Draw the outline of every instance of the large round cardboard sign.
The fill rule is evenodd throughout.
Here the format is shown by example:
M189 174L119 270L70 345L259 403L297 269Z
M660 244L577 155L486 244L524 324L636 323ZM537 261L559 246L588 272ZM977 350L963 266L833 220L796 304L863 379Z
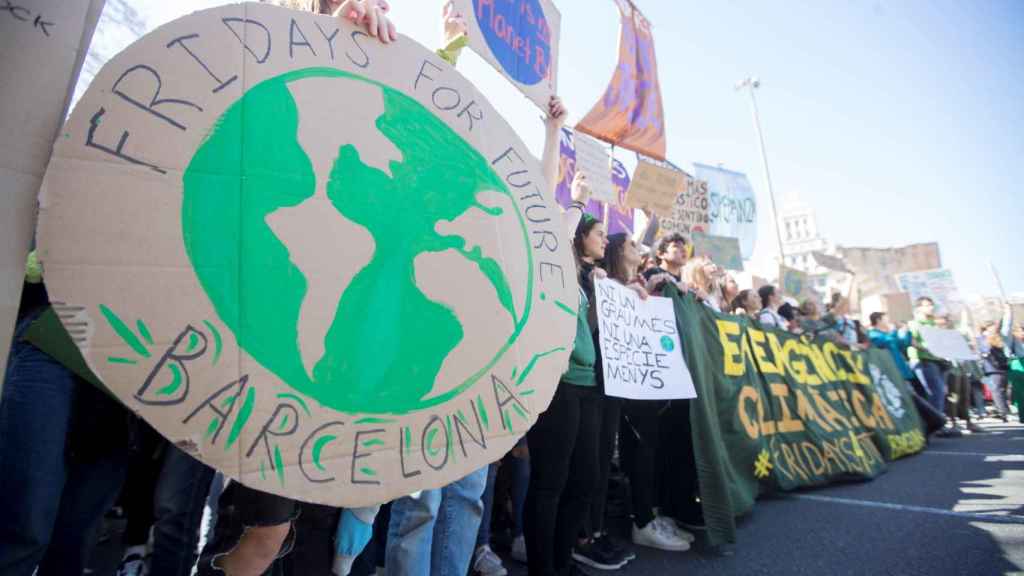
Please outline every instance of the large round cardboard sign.
M382 501L454 480L505 454L547 406L570 354L578 296L565 228L536 164L512 129L469 82L431 52L406 37L388 46L340 20L251 2L194 13L148 34L106 65L83 97L58 141L41 196L40 248L51 298L83 311L65 322L75 326L87 364L119 398L183 450L253 487L309 501L350 506Z

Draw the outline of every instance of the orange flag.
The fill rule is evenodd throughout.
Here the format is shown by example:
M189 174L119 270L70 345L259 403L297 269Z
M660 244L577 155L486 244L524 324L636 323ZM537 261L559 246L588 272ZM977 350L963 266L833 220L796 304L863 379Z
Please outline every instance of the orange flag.
M615 0L622 18L619 52L619 63L604 96L576 126L577 130L618 146L661 160L665 160L666 146L663 109L653 39L650 23L630 0Z

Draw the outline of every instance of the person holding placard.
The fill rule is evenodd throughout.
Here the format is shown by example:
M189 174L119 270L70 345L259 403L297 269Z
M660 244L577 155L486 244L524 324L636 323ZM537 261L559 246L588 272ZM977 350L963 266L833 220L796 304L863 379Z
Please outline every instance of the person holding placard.
M998 413L997 417L1004 422L1008 421L1009 410L1007 401L1008 393L1008 382L1009 360L1006 350L1005 342L1000 332L998 323L990 323L984 327L983 334L979 339L978 348L982 358L986 384L992 394L994 404Z
M578 543L573 552L574 559L586 565L603 570L618 569L635 557L635 553L627 550L612 539L605 530L604 517L611 463L619 430L622 400L604 394L604 375L600 345L600 326L593 331L597 361L595 365L595 372L602 394L600 398L601 408L598 474L595 480L596 485L594 498L591 505L589 521L585 528L589 538ZM642 258L636 241L624 232L609 236L604 258L598 265L606 270L609 278L637 292L643 300L649 295L643 287L638 271Z
M948 362L932 353L927 347L920 330L926 326L936 327L935 308L934 300L926 296L921 296L915 302L914 320L908 325L912 335L912 345L908 349L908 356L911 366L928 395L928 402L936 412L944 415L947 389L945 377ZM939 436L954 437L961 435L957 428L945 428L939 432Z
M1011 337L1008 341L1008 345L1012 358L1008 375L1013 401L1017 408L1019 421L1024 424L1024 325L1018 324L1014 326L1012 322L1012 310L1011 308L1010 322L1006 323L1008 327L1012 327L1011 332Z
M225 491L219 502L218 522L212 538L205 546L197 566L198 574L258 575L270 570L273 565L292 560L278 557L282 550L289 551L297 535L293 523L299 516L303 505L295 500L255 490L238 483L232 483ZM370 35L387 45L397 39L395 27L387 15L389 6L386 0L312 0L307 4L295 2L293 8L348 19L363 26ZM360 534L356 538L364 547L369 539L372 521L368 524L350 513L350 521L345 524ZM330 571L330 565L319 567Z

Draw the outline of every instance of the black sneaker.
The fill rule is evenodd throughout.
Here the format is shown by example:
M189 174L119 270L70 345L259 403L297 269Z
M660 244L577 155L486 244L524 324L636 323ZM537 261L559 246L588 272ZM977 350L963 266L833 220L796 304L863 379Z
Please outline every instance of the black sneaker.
M594 538L594 544L598 547L609 552L609 554L620 556L628 562L636 559L636 554L633 548L620 541L614 539L606 533Z
M572 557L575 561L590 567L601 570L617 570L625 565L627 561L621 554L617 555L596 545L595 541L592 540L584 544L578 544L573 550Z

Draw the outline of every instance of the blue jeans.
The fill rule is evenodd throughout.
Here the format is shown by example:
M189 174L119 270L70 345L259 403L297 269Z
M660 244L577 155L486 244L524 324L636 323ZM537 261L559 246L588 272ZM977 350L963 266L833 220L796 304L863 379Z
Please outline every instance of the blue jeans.
M492 515L496 477L499 465L496 461L488 467L486 485L484 492L481 498L483 509L480 525L477 535L475 547L478 548L482 546L490 544Z
M929 361L922 361L915 367L919 378L925 386L929 394L928 401L938 412L945 414L946 381L940 364Z
M154 496L154 514L155 518L152 555L150 561L150 572L156 576L189 576L196 562L199 533L203 510L214 474L213 469L193 458L168 442Z
M421 491L394 501L392 505L386 552L385 573L390 576L465 576L468 572L483 511L481 497L486 487L488 467L486 466L442 488Z
M66 445L77 387L91 385L77 379L72 373L34 346L19 340L36 315L24 319L17 327L6 370L0 405L0 574L7 576L30 576L38 565L38 575L83 574L104 513L112 505L123 483L127 467L128 454L115 451L87 462L69 464L66 458Z

